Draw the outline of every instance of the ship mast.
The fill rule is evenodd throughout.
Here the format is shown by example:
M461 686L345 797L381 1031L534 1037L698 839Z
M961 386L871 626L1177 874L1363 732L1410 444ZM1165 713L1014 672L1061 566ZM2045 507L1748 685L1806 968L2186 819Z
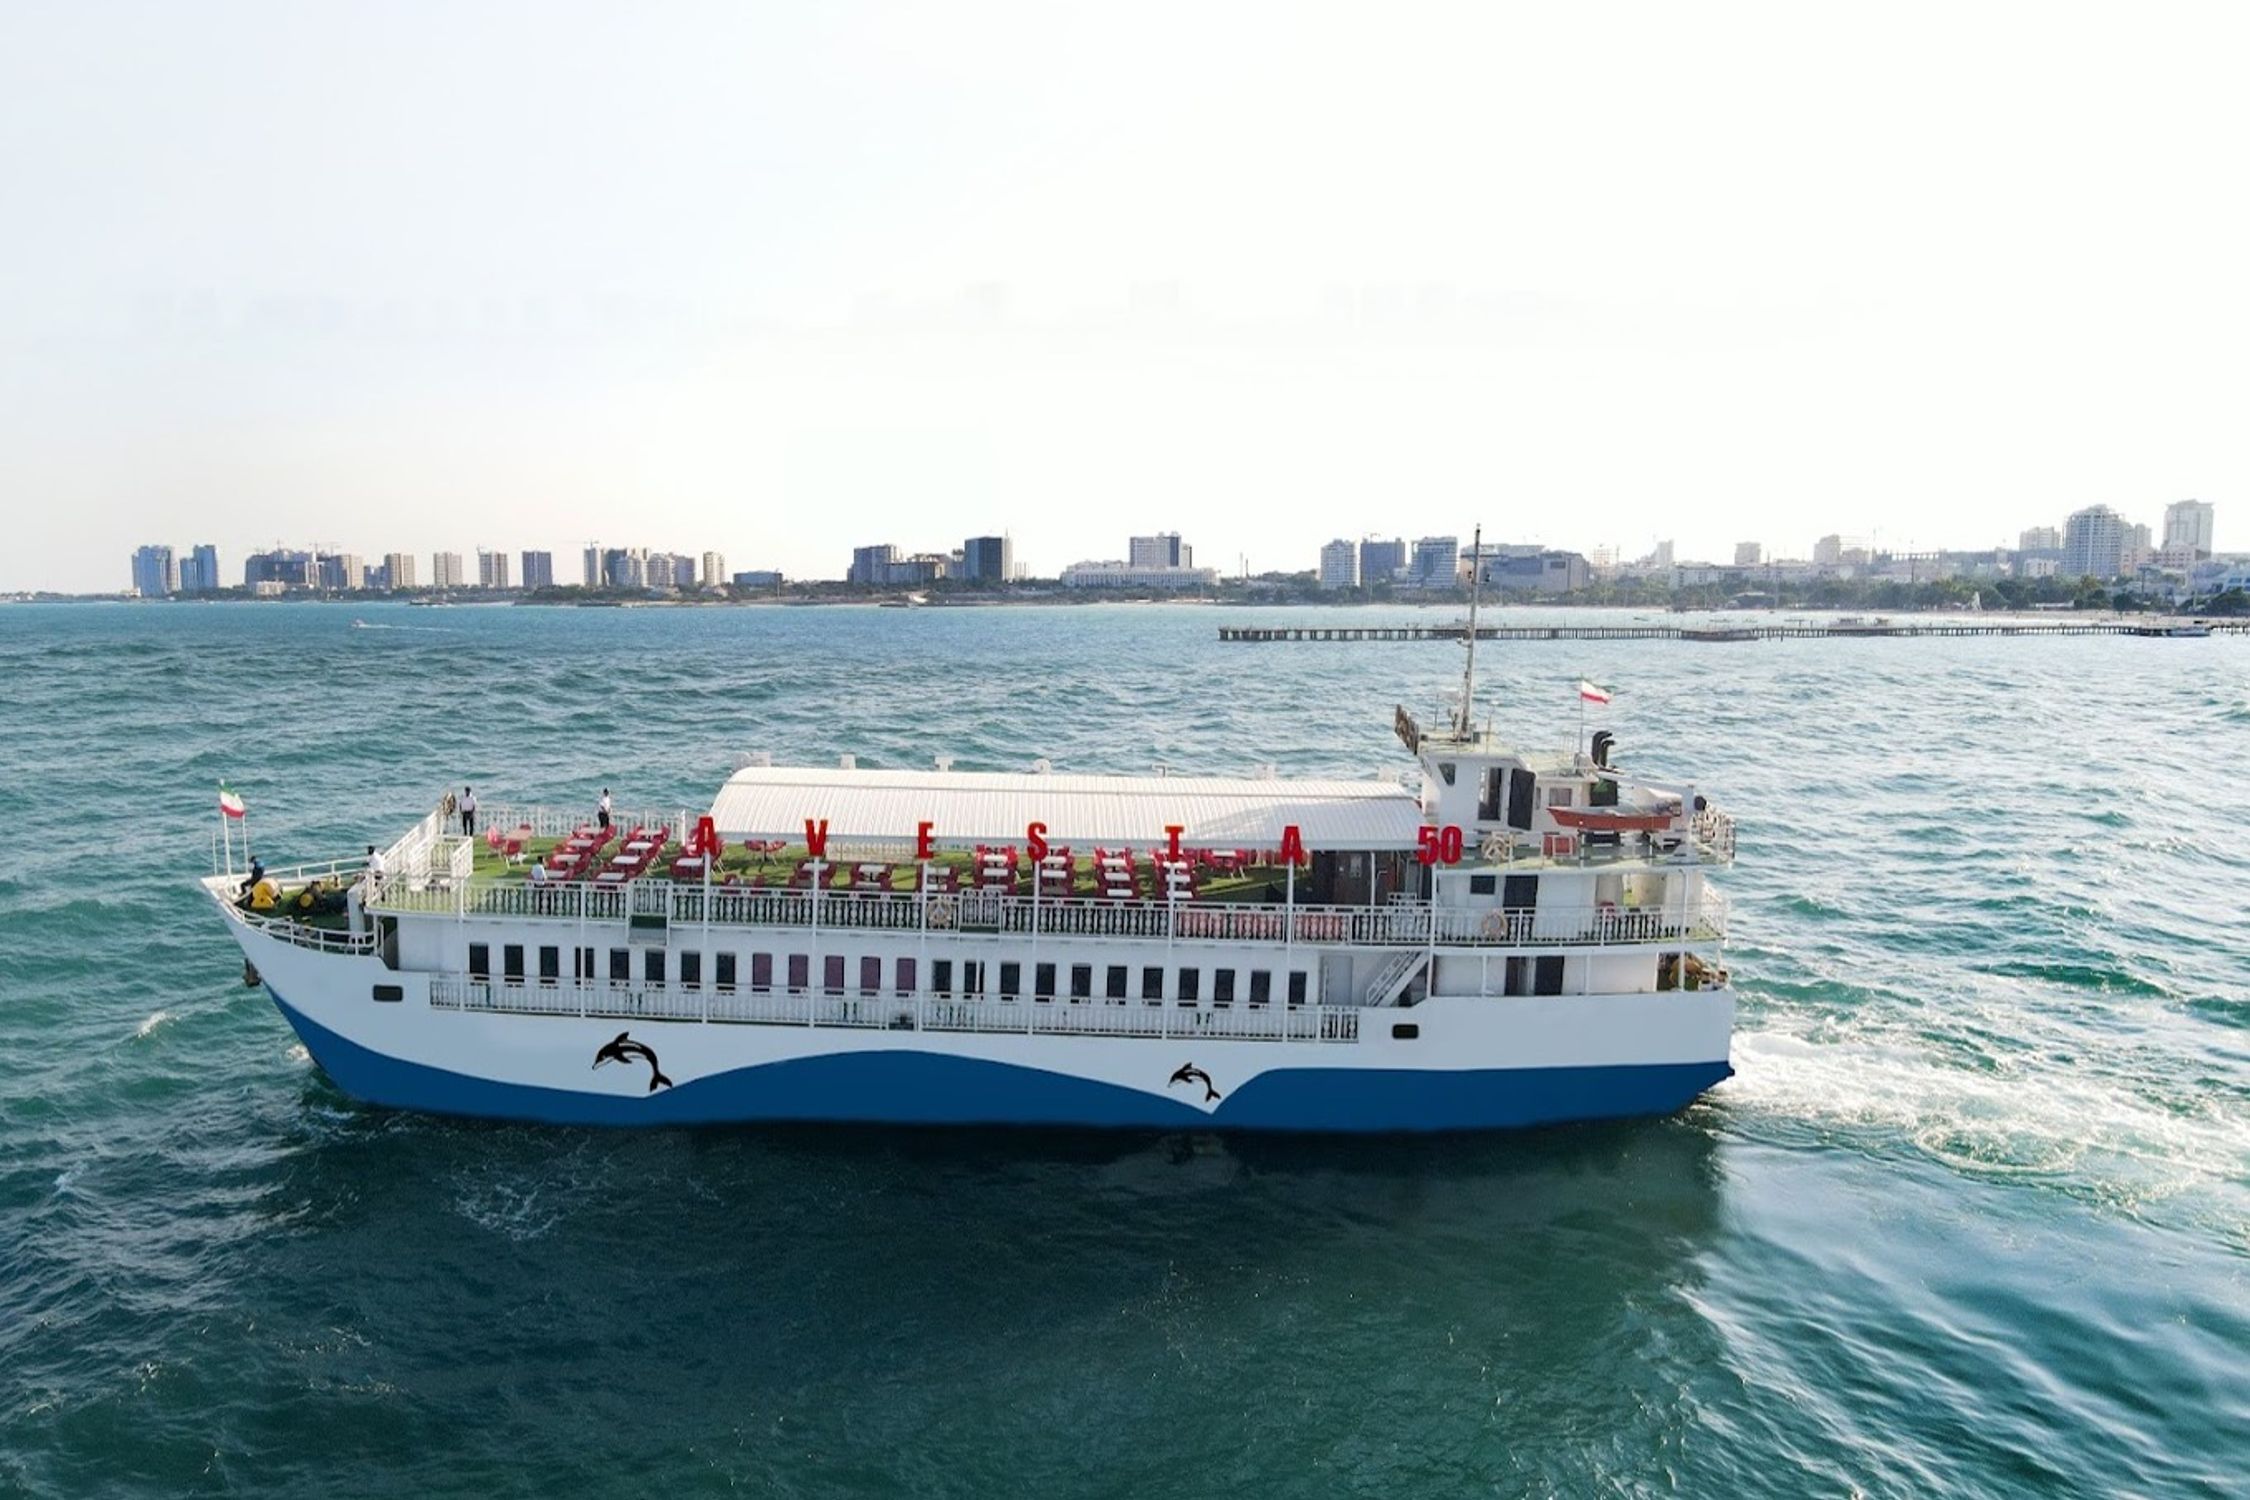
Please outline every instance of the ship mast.
M1456 717L1456 738L1463 742L1470 740L1473 730L1473 704L1475 653L1477 638L1477 617L1482 565L1481 522L1474 530L1472 541L1472 576L1466 641L1466 656L1463 687Z

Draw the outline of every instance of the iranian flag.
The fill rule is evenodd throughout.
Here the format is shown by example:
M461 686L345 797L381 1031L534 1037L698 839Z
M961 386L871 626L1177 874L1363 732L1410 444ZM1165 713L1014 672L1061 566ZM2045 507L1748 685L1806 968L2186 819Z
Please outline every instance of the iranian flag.
M243 799L221 782L219 792L219 809L226 818L240 820L246 818L247 808Z
M1600 687L1588 680L1581 679L1578 685L1579 696L1582 702L1600 705L1609 705L1611 701L1610 691Z

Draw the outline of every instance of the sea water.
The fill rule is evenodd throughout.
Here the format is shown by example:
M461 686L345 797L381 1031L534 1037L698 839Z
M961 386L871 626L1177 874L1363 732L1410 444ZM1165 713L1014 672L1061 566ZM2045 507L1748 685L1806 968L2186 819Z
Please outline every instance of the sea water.
M1407 762L1389 731L1395 702L1429 715L1461 667L1456 644L1221 645L1216 626L1451 617L1182 607L607 610L183 604L0 608L0 736L9 806L0 875L0 1494L1254 1494L2244 1494L2250 1450L2250 640L2022 639L1526 643L1481 648L1479 713L1521 742L1569 745L1581 674L1611 685L1624 764L1702 786L1741 820L1730 963L1742 995L1734 1078L1679 1118L1482 1138L1376 1141L832 1129L596 1132L443 1121L358 1107L322 1080L200 899L222 777L247 798L255 848L272 863L349 853L401 829L449 785L500 803L701 808L743 750L793 761L998 769L1389 774Z

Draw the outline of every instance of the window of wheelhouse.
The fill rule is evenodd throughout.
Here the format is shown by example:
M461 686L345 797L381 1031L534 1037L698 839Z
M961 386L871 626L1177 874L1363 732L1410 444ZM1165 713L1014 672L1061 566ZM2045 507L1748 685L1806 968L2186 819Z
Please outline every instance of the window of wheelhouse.
M614 948L608 951L608 979L614 983L629 983L631 978L630 949Z
M1015 961L1004 961L999 964L999 995L1002 1000L1010 1001L1019 1000L1021 993L1022 964Z
M1201 972L1198 968L1182 967L1178 974L1178 999L1181 1004L1191 1006L1198 1003L1200 996L1200 982Z
M1500 818L1505 786L1506 770L1499 766L1488 766L1481 772L1477 818L1481 822L1497 822Z
M1288 975L1287 994L1287 1004L1291 1007L1301 1007L1306 1003L1308 991L1308 973L1302 970L1294 970Z

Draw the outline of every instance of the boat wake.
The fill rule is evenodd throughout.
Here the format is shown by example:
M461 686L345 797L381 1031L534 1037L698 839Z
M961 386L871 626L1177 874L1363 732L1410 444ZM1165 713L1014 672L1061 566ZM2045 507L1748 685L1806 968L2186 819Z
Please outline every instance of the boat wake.
M2177 1199L2195 1203L2191 1218L2213 1205L2230 1236L2250 1234L2250 1204L2241 1192L2241 1164L2250 1158L2250 1106L2215 1095L2166 1099L2116 1078L2089 1077L2084 1069L2011 1062L1997 1066L1984 1056L1951 1057L1927 1040L1861 1030L1817 1038L1788 1028L1737 1032L1733 1053L1736 1075L1715 1098L1742 1117L1811 1126L1827 1140L1858 1136L1871 1146L1903 1145L1962 1173L1981 1177L2037 1180L2134 1215Z

